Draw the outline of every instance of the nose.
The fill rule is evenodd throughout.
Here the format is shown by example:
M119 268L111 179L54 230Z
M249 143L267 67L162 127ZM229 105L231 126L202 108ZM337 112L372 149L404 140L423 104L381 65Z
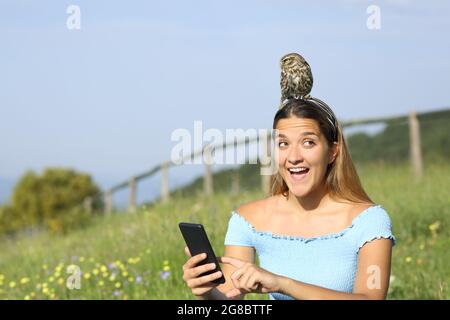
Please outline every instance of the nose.
M295 147L291 147L288 154L287 159L287 160L290 164L295 165L304 161L303 156L301 152L300 148Z

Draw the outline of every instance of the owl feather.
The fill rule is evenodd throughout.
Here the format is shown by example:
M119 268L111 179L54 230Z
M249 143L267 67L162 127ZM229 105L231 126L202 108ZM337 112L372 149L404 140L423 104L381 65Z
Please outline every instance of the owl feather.
M284 101L288 99L308 98L313 85L313 78L310 66L302 56L296 53L290 53L283 56L280 61L281 73L280 83L281 89L281 98L280 107L282 106Z

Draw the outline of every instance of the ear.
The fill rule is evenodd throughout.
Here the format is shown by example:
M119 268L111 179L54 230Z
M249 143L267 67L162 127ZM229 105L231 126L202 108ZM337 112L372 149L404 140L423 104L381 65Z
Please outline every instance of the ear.
M334 162L339 152L339 148L340 148L339 144L336 142L334 142L329 151L329 159L328 164L330 164Z

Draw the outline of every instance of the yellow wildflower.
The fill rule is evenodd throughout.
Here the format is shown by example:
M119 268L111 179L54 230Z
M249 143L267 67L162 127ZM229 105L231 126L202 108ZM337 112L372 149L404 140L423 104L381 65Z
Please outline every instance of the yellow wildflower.
M100 267L100 271L103 273L106 273L108 269L107 268L107 267L103 265Z
M104 281L103 280L99 280L98 284L99 286L103 286L104 285Z
M52 276L51 275L48 279L48 280L51 284L54 280L54 277Z
M438 230L440 226L440 222L438 221L435 222L429 225L429 230L433 232L437 231Z
M60 263L56 266L55 271L56 273L60 273L62 271L64 264L62 263Z
M93 272L94 276L97 276L99 273L98 269L93 269L92 274Z
M91 276L90 273L86 273L85 272L84 277L86 280L90 279Z
M170 271L170 266L166 265L163 267L163 271L168 272Z
M407 262L405 263L410 263L412 260L412 258L408 256L409 257L406 257L405 261Z
M135 264L139 263L141 259L139 258L141 257L137 257L135 258L129 258L128 261L129 264Z
M129 276L128 275L128 272L124 271L123 273L122 271L122 276L125 277Z
M21 284L25 284L29 282L31 280L29 278L25 277L21 279L20 282Z
M130 277L132 276L128 277L128 280L130 283L134 282L134 277Z
M65 284L63 283L65 282L63 278L59 278L58 280L58 284L61 285Z
M32 298L28 295L27 294L24 298L24 300L29 300Z
M119 282L118 281L115 285L116 288L120 288L121 287L121 283Z
M9 287L11 288L15 288L16 286L16 282L12 281L9 283Z
M85 260L86 259L82 256L80 257L79 258L79 262L84 262Z

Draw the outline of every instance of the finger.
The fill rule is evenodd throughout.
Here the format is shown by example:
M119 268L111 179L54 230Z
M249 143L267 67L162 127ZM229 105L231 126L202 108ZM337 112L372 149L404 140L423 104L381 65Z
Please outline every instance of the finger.
M226 297L229 298L234 298L244 293L240 290L236 288L235 288L226 293Z
M216 268L216 264L215 263L212 263L203 265L190 269L190 270L189 274L190 278L196 278L202 274L208 271L214 270Z
M186 255L189 257L193 257L192 256L190 252L188 247L186 245L184 249Z
M206 258L206 253L202 253L197 255L196 255L192 257L185 263L184 267L185 269L189 269L194 267L200 262Z
M231 278L233 284L235 288L240 288L240 277L244 274L245 270L243 269L238 269L232 273L230 278Z
M252 275L252 273L247 271L239 278L239 284L238 288L245 290L247 292L251 291L250 290L250 289L247 285L248 281Z
M192 288L192 293L197 296L200 296L211 290L213 288L218 286L219 284L212 283L211 285L207 286L198 287L193 289Z
M229 264L237 268L240 268L244 266L247 262L235 258L227 257L220 257L219 260L220 262L225 264Z
M258 280L259 276L257 272L254 272L247 280L245 284L246 288L248 288L251 290L255 290L257 289L259 285L259 281Z
M208 275L197 278L192 279L187 282L189 287L194 288L198 287L203 286L206 284L208 284L214 280L215 280L221 277L222 276L222 272L219 271Z

